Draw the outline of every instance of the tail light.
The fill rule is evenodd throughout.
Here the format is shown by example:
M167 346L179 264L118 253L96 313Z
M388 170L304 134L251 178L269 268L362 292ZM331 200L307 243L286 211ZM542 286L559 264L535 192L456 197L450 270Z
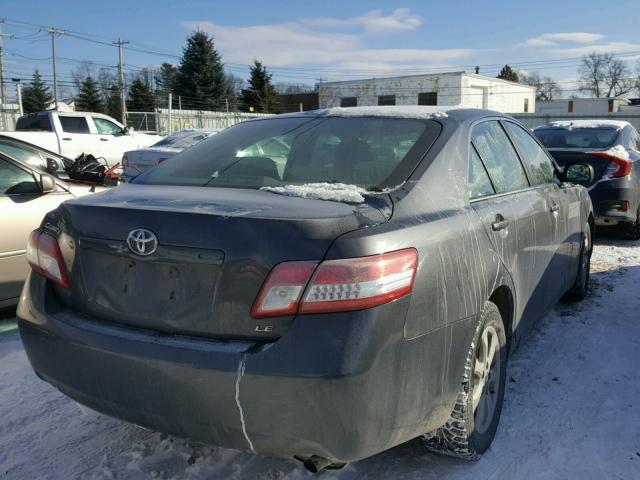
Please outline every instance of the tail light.
M610 174L609 176L613 178L622 177L630 175L632 170L633 164L631 160L615 156L609 153L605 152L593 152L592 155L609 161L613 163Z
M27 259L32 269L36 272L55 282L64 288L68 288L68 276L57 239L47 233L36 230L31 233L27 248Z
M339 312L361 310L381 305L411 294L416 273L418 257L417 251L411 248L367 257L323 261L319 265L315 262L284 262L274 268L267 279L252 309L252 316L257 319L284 315Z

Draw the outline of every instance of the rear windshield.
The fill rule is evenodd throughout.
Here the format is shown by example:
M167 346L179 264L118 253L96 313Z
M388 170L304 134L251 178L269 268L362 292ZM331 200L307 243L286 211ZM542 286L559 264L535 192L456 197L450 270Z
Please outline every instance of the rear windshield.
M372 190L394 187L406 180L440 132L440 124L431 120L378 118L304 117L275 118L252 121L239 124L211 137L138 177L133 183L254 188L323 182L352 184Z
M612 145L616 140L618 136L619 130L614 128L541 128L534 130L535 136L548 148L606 148Z
M16 123L16 131L52 131L50 121L48 115L35 115L33 116L28 116L19 118Z
M190 133L181 132L181 133L172 135L161 140L152 146L155 147L168 147L180 149L185 149L194 145L207 138L211 133L199 132L188 132Z

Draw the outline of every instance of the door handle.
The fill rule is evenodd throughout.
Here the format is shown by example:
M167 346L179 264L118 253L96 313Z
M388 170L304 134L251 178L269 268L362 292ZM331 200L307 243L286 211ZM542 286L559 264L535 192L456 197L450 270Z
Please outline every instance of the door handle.
M504 229L508 227L509 223L509 221L505 219L502 215L498 214L499 215L496 215L495 221L491 224L493 231L499 231Z
M72 139L73 138L65 137L61 139L64 141L71 141Z
M100 138L101 141L105 141L105 142L110 140L106 138Z

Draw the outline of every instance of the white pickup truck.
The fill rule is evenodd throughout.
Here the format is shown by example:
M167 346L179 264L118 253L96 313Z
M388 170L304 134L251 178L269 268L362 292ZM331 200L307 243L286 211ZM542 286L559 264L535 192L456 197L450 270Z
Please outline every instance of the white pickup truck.
M97 158L103 158L110 167L121 161L124 152L150 146L162 139L160 135L135 132L108 116L96 113L78 112L47 111L28 115L18 118L15 131L0 132L3 135L16 138L57 153L72 159L83 153L93 155Z

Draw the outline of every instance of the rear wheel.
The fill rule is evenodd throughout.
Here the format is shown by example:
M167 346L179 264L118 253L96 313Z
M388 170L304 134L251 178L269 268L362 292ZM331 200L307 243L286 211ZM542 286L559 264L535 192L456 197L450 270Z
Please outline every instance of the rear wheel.
M588 223L584 228L583 236L580 254L578 270L574 284L565 294L564 299L570 301L581 301L587 296L590 279L590 262L593 246L591 236L591 229Z
M626 222L621 224L621 234L623 239L632 240L636 240L640 239L640 211L639 209L635 222Z
M429 450L469 460L475 460L492 444L497 428L502 408L505 386L507 359L506 337L502 317L496 305L491 302L487 302L481 313L481 318L468 353L461 385L457 400L449 419L441 428L424 436L426 445Z

